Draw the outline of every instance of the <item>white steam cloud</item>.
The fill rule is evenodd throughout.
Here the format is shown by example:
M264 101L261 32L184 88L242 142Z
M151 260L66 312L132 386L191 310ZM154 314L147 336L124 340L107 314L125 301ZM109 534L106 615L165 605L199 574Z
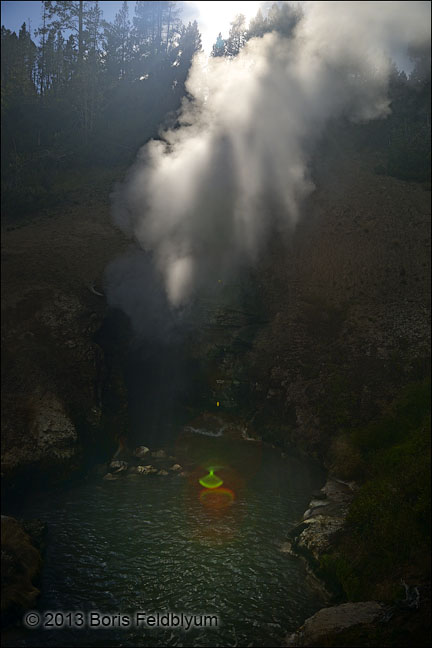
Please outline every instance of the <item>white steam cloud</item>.
M151 251L157 268L162 276L169 301L174 306L181 306L207 281L216 281L234 266L254 260L272 227L286 228L294 225L299 217L302 200L313 188L307 169L308 151L317 140L329 119L345 116L356 122L386 117L389 113L387 90L391 57L404 54L408 46L420 46L430 42L430 2L365 2L305 2L305 13L290 40L273 33L250 41L235 59L196 57L186 85L193 101L184 102L180 118L181 127L164 133L161 140L151 142L143 148L126 182L114 196L114 214L117 224L134 236L144 250Z

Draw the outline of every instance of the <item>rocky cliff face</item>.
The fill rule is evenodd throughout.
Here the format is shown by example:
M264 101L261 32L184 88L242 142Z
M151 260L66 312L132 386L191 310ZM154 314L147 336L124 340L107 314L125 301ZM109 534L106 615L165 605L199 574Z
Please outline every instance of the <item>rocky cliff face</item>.
M206 351L211 360L214 393L220 393L222 405L242 407L251 425L257 427L264 438L277 443L291 442L322 458L339 429L363 423L379 413L401 385L425 374L429 354L430 290L430 193L421 186L373 174L373 161L353 153L349 156L330 155L321 161L320 172L316 174L316 190L304 206L302 219L293 233L284 240L275 236L269 250L245 286L254 286L255 308L236 315L238 322L232 322L232 313L219 315L219 343ZM213 315L213 326L217 328L218 320Z
M100 348L93 340L94 333L100 327L106 311L105 300L95 292L94 283L100 281L105 265L122 247L122 239L109 223L108 206L100 206L89 213L74 210L54 218L35 220L21 227L5 229L2 236L3 259L2 284L2 474L7 485L12 487L34 479L55 482L69 476L82 465L84 455L101 437L101 386L103 381L104 359Z

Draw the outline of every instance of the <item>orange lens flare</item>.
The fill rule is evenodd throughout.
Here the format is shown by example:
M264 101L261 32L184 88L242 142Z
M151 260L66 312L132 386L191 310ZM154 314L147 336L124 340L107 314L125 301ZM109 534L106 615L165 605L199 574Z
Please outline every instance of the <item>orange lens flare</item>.
M208 489L202 489L199 496L200 501L207 507L213 509L222 509L226 507L231 504L235 500L235 496L233 491L227 488L219 487L220 488Z

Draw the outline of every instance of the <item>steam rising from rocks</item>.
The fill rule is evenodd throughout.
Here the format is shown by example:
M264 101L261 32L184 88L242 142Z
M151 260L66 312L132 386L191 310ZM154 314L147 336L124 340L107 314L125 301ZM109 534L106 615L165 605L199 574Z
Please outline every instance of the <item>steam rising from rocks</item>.
M169 301L174 308L185 304L196 291L224 276L237 266L255 261L273 228L292 228L300 217L302 200L314 189L308 173L308 151L323 131L329 119L343 116L358 122L387 117L390 111L387 89L392 57L405 52L408 46L422 46L430 41L430 2L312 2L306 3L304 15L290 40L273 33L249 41L236 59L195 57L187 83L187 89L192 99L184 101L179 121L180 127L163 133L161 140L152 141L143 148L124 185L117 190L113 199L114 220L124 231L133 236L144 250L151 252L157 271L161 274ZM122 299L122 304L129 313L134 308Z

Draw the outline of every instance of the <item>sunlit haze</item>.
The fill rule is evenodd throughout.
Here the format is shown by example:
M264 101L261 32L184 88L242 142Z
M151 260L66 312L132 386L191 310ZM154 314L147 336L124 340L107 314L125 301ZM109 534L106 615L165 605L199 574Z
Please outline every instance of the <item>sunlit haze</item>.
M220 31L224 37L228 36L230 24L237 14L244 14L247 23L257 12L262 3L258 1L202 1L192 2L181 3L189 5L198 10L199 14L196 18L202 34L202 41L203 47L206 52L210 52L215 39Z

